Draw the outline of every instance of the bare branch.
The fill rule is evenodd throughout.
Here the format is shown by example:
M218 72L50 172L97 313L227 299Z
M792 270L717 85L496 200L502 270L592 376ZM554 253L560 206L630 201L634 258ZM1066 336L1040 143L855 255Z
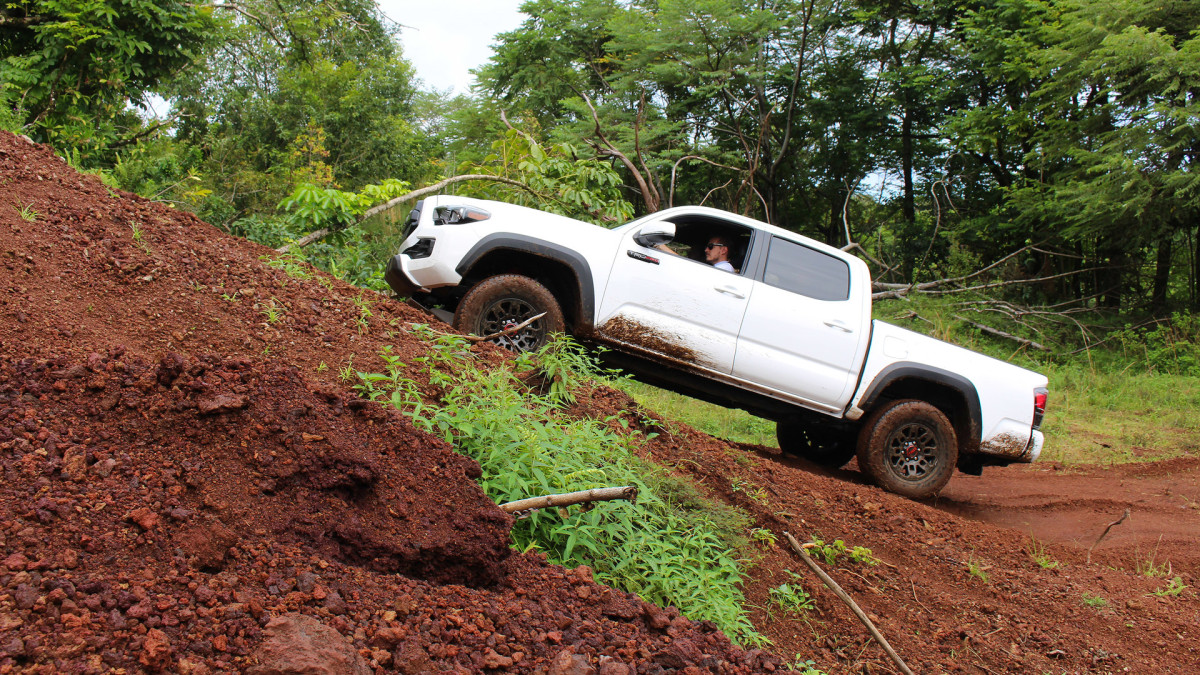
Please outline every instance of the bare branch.
M742 171L743 169L718 163L698 155L686 155L675 162L672 167L671 178L668 202L668 207L673 206L673 202L676 180L676 173L679 165L683 162L689 160L698 160L720 168L724 168L736 171Z
M600 154L617 158L629 170L637 184L648 211L653 212L660 210L660 201L657 193L652 186L647 184L646 178L630 158L614 146L603 133L598 114L590 98L586 92L576 89L576 93L580 96L590 110L594 123L594 134L604 144L606 149L602 150L594 142L593 145Z
M843 246L840 250L848 252L851 251L858 251L860 255L866 258L871 262L882 269L883 272L887 272L892 271L893 268L880 261L869 254L861 245L856 242Z
M1130 516L1131 512L1129 508L1126 508L1119 519L1108 524L1107 526L1101 534L1088 550L1087 559L1087 564L1090 565L1092 551L1110 531L1113 527L1122 523Z
M1007 286L1039 283L1078 274L1106 269L1110 269L1109 265L1078 270L1069 271L1047 276L1027 279L1017 279L990 283L956 289L942 290L930 289L920 291L923 293L933 295L941 295L1002 287Z
M509 327L497 332L484 336L466 335L465 339L471 342L483 342L510 335L519 331L545 316L546 312L543 312L527 319L519 324Z
M353 224L336 228L321 228L275 250L279 253L285 253L293 248L302 248L329 235L336 231L359 224L372 217L399 205L438 191L451 184L472 180L481 180L492 181L517 186L530 192L536 196L540 196L528 186L519 181L503 177L484 174L466 174L447 178L432 185L412 191L371 208L362 215Z
M567 506L584 503L592 503L601 501L626 500L635 503L639 492L637 486L599 488L562 494L554 494L519 500L499 505L502 510L515 515L519 519L527 517L534 511L540 509Z
M807 552L789 532L783 532L791 547L830 590L850 608L858 619L863 623L900 671L906 675L915 675L913 673L859 606L831 577L820 568Z
M703 205L711 195L714 192L720 189L727 187L734 179L730 179L724 184L720 186L710 189L706 194L704 198L700 201L699 205Z
M1048 348L1038 343L991 327L968 319L955 313L954 318L958 319L975 327L985 333L1017 342L1018 343L1042 351L1050 351Z

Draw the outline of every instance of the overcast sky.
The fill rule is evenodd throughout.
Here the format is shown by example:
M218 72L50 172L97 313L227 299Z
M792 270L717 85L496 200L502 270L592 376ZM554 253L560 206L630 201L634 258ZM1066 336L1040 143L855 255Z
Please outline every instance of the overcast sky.
M451 88L458 94L467 94L473 78L468 71L485 63L492 54L491 46L495 35L518 27L525 17L518 9L523 0L379 0L379 6L385 15L402 25L401 40L405 57L413 63L425 87L441 90Z

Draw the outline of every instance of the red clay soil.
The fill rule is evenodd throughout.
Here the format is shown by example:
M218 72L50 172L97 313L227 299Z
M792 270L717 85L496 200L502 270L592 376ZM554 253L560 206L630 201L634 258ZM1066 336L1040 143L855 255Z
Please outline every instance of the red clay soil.
M591 582L587 569L565 570L508 549L509 517L490 504L473 480L479 468L395 414L359 402L340 376L341 369L382 370L379 349L390 344L406 363L424 351L407 326L432 320L419 311L313 272L314 280L297 279L260 261L270 250L223 234L189 215L108 188L71 170L46 149L0 131L0 581L0 672L285 672L275 638L300 615L314 618L351 649L343 672L724 673L776 671L780 659L761 651L740 651L712 627ZM758 544L747 590L756 623L779 655L809 659L829 673L898 673L854 616L783 545L782 532L871 548L881 563L821 563L865 609L916 673L1199 673L1196 537L1200 532L1196 457L1127 467L1015 467L955 478L939 498L920 504L868 486L855 469L827 472L768 448L735 445L670 424L645 450L701 482L713 495L742 507L779 538L775 546ZM602 418L623 413L634 427L650 417L622 393L598 388L573 412ZM814 596L815 609L795 616L771 605L770 589L797 581ZM1127 508L1132 514L1094 547L1097 536ZM1164 592L1175 575L1187 588L1175 595Z
M900 498L868 484L853 462L844 470L830 471L779 453L778 449L724 442L671 423L646 448L653 457L697 478L714 493L752 513L758 527L769 529L779 537L776 545L761 544L746 595L758 608L753 621L771 639L778 654L812 660L828 673L899 672L855 616L787 549L782 533L788 531L803 543L814 537L870 548L881 562L874 566L853 562L843 555L831 566L820 564L852 595L915 673L1200 673L1200 601L1195 590L1200 572L1200 458L1189 457L1156 463L1110 467L1027 466L985 470L983 477L957 475L939 497L923 503ZM771 604L770 589L798 582L815 597L816 610L790 616ZM621 392L591 396L590 404L599 418L624 410L631 421L649 417ZM1098 537L1128 509L1131 515L1096 544ZM1176 594L1167 592L1176 575L1187 588Z
M382 370L378 352L387 343L406 361L424 352L407 325L431 320L416 310L308 270L314 279L298 279L263 263L270 250L223 234L192 216L103 186L95 177L79 176L47 149L0 131L0 486L0 673L209 672L326 672L741 673L775 671L780 659L764 652L739 650L710 623L690 620L592 582L588 569L565 570L509 549L511 518L490 502L475 482L480 468L396 413L359 401L338 374L344 368ZM334 670L292 670L284 662L307 646Z

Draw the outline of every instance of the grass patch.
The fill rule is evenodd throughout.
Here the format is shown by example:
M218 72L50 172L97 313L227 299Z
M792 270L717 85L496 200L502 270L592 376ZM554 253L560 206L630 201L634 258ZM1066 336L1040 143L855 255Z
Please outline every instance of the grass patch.
M1102 346L1077 353L1079 330L1072 324L1040 326L1041 332L1031 332L1029 322L1020 326L993 315L969 317L1037 340L1054 350L1050 353L1032 352L1007 341L990 338L954 317L968 297L929 298L917 296L902 304L884 301L875 305L875 317L1047 375L1051 397L1042 429L1047 438L1041 460L1069 463L1108 464L1167 459L1200 452L1200 356L1200 321L1193 317L1177 315L1151 329L1136 331L1112 324L1123 319L1111 314L1093 313L1076 317L1091 324L1092 340L1109 337Z
M1031 537L1030 543L1026 548L1026 552L1030 557L1040 568L1048 570L1060 567L1060 562L1052 558L1047 552L1044 544Z
M387 364L386 373L358 373L362 392L374 400L393 405L411 417L417 426L452 443L458 450L481 463L483 490L498 503L534 496L607 486L636 485L640 491L637 505L616 501L585 511L541 510L514 525L511 536L518 549L544 551L552 562L570 567L587 564L598 581L629 591L661 605L674 605L693 620L711 620L743 644L765 644L766 640L754 630L745 611L742 588L744 567L735 550L745 544L749 517L729 506L706 501L691 483L639 458L634 449L645 439L637 432L617 433L600 421L571 419L553 413L568 399L561 390L574 388L582 374L574 351L553 347L504 367L478 368L465 338L437 333L423 326L413 329L431 343L429 351L413 363L441 393L432 402L421 398L405 364L387 349L380 355ZM538 368L537 379L545 382L548 370L561 385L556 396L530 389L519 376L525 368ZM538 363L542 355L548 355L548 364Z
M777 447L774 422L754 416L744 411L710 404L703 401L631 380L621 380L613 384L634 397L639 404L657 413L665 418L685 423L705 433L730 441L772 447Z

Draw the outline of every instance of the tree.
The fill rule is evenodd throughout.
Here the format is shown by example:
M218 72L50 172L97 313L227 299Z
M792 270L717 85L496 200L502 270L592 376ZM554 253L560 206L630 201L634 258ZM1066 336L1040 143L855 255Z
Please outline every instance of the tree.
M206 45L213 29L212 6L174 0L34 0L21 3L7 3L0 7L0 29L6 34L0 45L0 101L22 112L26 128L36 140L81 149L85 154L101 148L132 143L143 126L139 118L129 110L129 104L140 105L167 80L189 67Z

